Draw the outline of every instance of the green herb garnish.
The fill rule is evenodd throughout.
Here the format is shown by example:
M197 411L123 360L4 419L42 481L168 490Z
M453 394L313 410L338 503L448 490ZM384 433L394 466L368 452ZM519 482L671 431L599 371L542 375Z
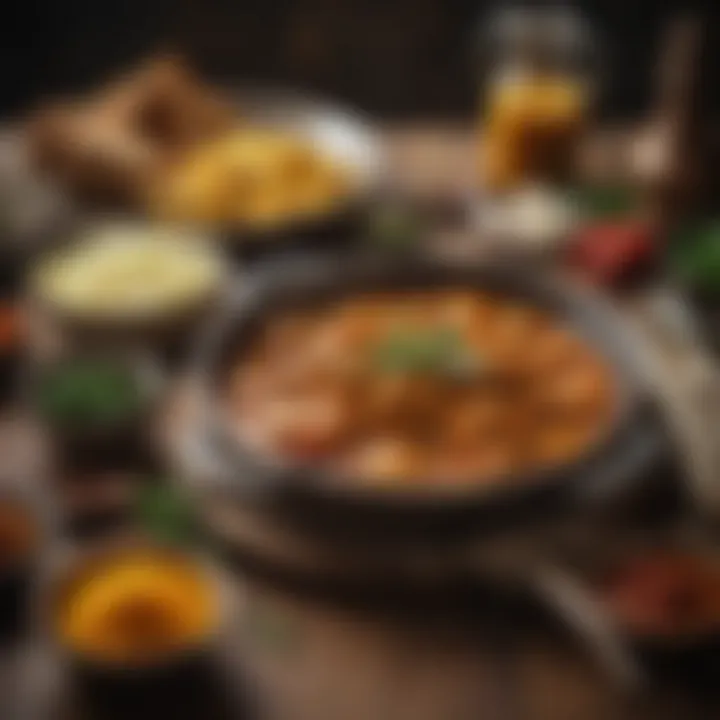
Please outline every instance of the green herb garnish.
M61 364L47 370L40 378L36 389L37 401L41 414L51 422L66 427L107 427L129 419L140 409L143 399L135 373L129 368L117 363L88 360L80 360Z
M374 348L373 365L383 372L392 373L423 374L437 375L457 379L465 379L476 376L482 369L483 365L481 361L467 344L462 335L456 328L448 326L421 328L404 327L391 332Z
M370 218L369 239L373 245L386 250L406 250L416 246L419 242L423 231L422 225L416 214L405 207L398 205L388 205L377 209Z
M247 640L251 641L258 649L278 655L289 655L300 646L300 637L298 625L284 612L253 598L248 601L248 606L245 613L244 630L247 636Z
M593 185L578 188L570 192L571 199L575 205L581 218L588 220L607 220L627 217L637 210L639 203L637 193L628 187L620 185Z
M140 526L152 537L163 542L179 544L185 544L193 540L196 535L196 527L195 518L190 501L185 495L175 488L169 485L161 483L151 483L141 489L137 504L137 511Z
M678 232L672 240L670 252L670 261L682 281L692 287L707 291L720 291L720 220L714 220L703 223L697 223L686 227Z

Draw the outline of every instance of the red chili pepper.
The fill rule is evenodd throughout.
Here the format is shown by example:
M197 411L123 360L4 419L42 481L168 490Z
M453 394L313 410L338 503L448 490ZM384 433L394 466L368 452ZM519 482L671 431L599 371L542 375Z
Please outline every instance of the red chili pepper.
M632 271L642 266L655 255L655 234L650 226L636 220L629 220L588 226L581 229L571 243L568 253L569 264L582 271L596 281L605 283L617 281Z

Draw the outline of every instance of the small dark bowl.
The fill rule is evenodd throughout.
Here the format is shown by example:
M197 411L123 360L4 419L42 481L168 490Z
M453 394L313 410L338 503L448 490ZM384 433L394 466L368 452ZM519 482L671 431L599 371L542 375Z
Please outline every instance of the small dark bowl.
M109 349L124 353L141 348L152 354L169 370L181 367L191 351L191 340L203 323L219 306L221 291L218 287L218 291L200 302L171 315L156 318L147 322L137 322L131 318L108 321L98 318L72 316L61 312L58 308L37 303L35 308L49 321L48 326L58 333L63 345L79 353L85 351L92 353L105 351Z
M217 671L215 665L216 653L227 629L226 624L230 615L230 601L229 590L217 570L203 559L177 549L143 541L121 541L84 553L72 553L57 563L45 589L41 610L41 622L46 626L61 661L67 667L69 683L86 704L103 717L127 718L139 713L160 712L183 718L190 705L196 706L211 685ZM182 558L201 570L204 580L216 599L217 622L208 636L168 654L140 664L123 663L92 657L66 644L59 634L53 615L59 604L79 579L94 566L130 551L146 549L155 554Z
M650 632L639 632L618 621L619 632L625 637L631 651L641 667L654 678L675 682L700 689L716 687L720 679L720 622L701 631L681 633L654 634ZM720 573L720 564L716 570Z
M605 539L602 546L583 552L583 557L571 559L567 571L578 591L575 597L556 606L563 618L573 624L587 627L589 623L596 626L598 634L620 646L628 661L634 664L640 674L652 682L671 682L700 691L715 688L720 678L720 622L701 631L665 632L637 628L626 619L621 618L607 597L608 585L619 572L624 572L634 560L656 557L664 553L705 558L712 564L720 562L709 537L699 540L694 531L679 533L660 530L653 533L627 534Z
M218 269L216 281L199 294L174 307L145 314L96 312L94 308L89 307L82 310L70 310L46 295L38 285L32 270L24 285L31 313L39 323L47 325L60 339L64 346L79 351L83 349L94 352L110 349L125 352L133 348L143 348L174 365L187 354L189 343L202 323L218 306L226 289L229 276L227 257L214 236L187 226L175 226L180 241L191 241L215 263ZM89 217L76 225L72 232L48 254L44 254L40 259L41 264L51 260L54 253L61 253L79 238L92 240L94 234L127 227L130 233L141 232L148 226L135 216L115 214L111 216ZM174 226L168 226L168 233L172 232Z
M628 643L634 657L647 674L659 681L675 683L701 691L716 689L720 676L720 630L696 636L671 639L662 638L630 637Z
M436 542L439 537L456 538L496 530L587 502L598 502L606 496L624 492L656 456L658 449L657 436L648 437L635 347L619 319L596 295L555 277L503 264L472 266L417 259L396 263L369 260L348 265L331 262L285 265L258 276L230 305L209 333L200 353L201 409L207 431L204 442L226 468L212 488L242 502L255 502L309 531L381 543L389 537ZM459 491L416 491L412 489L378 490L359 483L343 482L316 467L299 465L269 457L260 457L236 437L223 400L224 385L230 368L269 315L284 308L326 302L344 295L382 290L422 289L434 287L470 287L497 292L543 308L567 323L597 351L613 371L616 397L614 415L596 444L577 461L533 473Z
M66 355L43 363L29 370L25 390L30 408L49 437L54 457L64 472L91 472L95 470L135 470L153 467L155 454L152 439L152 423L162 393L164 378L158 363L145 355L127 353L114 356L108 352ZM39 392L42 379L64 367L71 367L75 361L83 361L89 358L126 368L135 379L140 397L136 408L128 415L108 425L68 425L43 413Z
M234 258L239 264L255 266L263 262L279 259L293 258L299 255L313 254L328 255L343 255L360 248L369 223L367 219L371 216L372 203L368 201L344 206L340 211L328 216L295 223L262 233L249 231L220 230L218 234L230 257Z

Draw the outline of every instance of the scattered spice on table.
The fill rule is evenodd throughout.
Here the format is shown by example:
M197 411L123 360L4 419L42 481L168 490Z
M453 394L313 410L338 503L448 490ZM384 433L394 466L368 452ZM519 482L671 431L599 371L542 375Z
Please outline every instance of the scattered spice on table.
M36 522L27 509L14 502L1 501L0 506L0 568L5 568L17 562L22 562L37 544L38 538L38 530Z
M243 632L247 640L253 644L257 649L276 655L287 657L300 647L300 635L297 623L293 622L287 613L263 601L253 598L249 598L244 614Z
M8 302L0 303L0 354L6 354L14 352L22 342L24 328L24 324L21 312L14 303Z
M186 544L197 538L195 520L190 500L178 489L169 484L157 482L151 482L142 486L137 498L137 514L139 522L144 531L155 539L163 542L177 544Z

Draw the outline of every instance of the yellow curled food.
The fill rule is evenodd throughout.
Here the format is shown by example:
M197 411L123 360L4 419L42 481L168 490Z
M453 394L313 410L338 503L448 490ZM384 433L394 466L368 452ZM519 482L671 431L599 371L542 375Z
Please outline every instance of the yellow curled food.
M153 660L198 645L214 631L219 621L218 597L215 590L203 571L194 561L179 555L138 549L109 555L83 569L64 590L55 613L56 632L65 646L85 656L99 660L134 664Z
M152 190L149 201L153 214L167 220L223 224L252 228L277 225L330 211L349 192L350 182L347 171L319 152L310 141L280 131L246 128L197 147L161 175Z

